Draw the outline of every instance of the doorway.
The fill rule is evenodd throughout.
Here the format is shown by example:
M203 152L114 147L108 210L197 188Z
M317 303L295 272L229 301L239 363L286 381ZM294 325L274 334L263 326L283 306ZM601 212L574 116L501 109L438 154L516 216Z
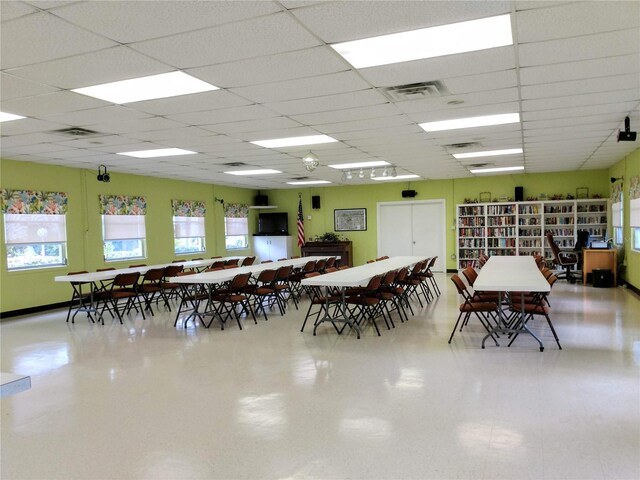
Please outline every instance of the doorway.
M409 202L381 202L377 204L377 222L378 256L419 256L430 257L437 256L438 258L432 270L439 272L446 272L446 233L445 216L446 212L444 199Z

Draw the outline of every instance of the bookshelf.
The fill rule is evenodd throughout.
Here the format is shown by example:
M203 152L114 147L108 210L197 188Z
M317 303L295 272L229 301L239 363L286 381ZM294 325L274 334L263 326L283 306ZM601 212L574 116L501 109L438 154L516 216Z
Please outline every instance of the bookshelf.
M584 200L570 200L461 204L457 206L457 248L458 268L463 269L469 266L476 266L480 254L497 255L543 255L549 263L552 259L552 251L546 243L546 232L551 232L560 248L574 249L578 230L589 231L591 240L603 240L606 234L608 221L607 214L607 199L588 199Z

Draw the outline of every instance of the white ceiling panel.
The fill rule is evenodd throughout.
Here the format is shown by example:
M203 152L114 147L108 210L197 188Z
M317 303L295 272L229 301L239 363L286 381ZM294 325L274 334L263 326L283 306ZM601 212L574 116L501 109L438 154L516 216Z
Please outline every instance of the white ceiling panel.
M56 15L122 43L128 43L175 34L264 15L280 10L274 2L260 1L244 1L237 5L232 2L210 1L189 2L186 9L184 1L180 0L150 2L124 1L111 0L98 2L80 2L56 10Z
M102 37L70 24L52 15L42 12L18 18L4 23L0 30L2 69L27 65L110 47L117 44ZM14 45L20 45L20 48L13 48Z
M180 68L190 68L292 51L319 45L319 41L284 12L244 21L148 41L130 44L134 49Z
M635 142L615 142L627 114L634 132L640 124L640 5L636 2L555 2L533 1L503 2L398 1L356 2L287 1L205 2L183 1L144 2L75 0L71 1L2 2L0 108L29 118L1 123L1 157L94 170L102 163L114 171L254 188L287 188L286 179L303 176L340 182L341 173L326 164L382 159L425 178L458 178L472 176L451 154L457 152L523 147L527 172L607 168L638 148ZM497 15L510 13L517 45L356 70L325 43L379 35ZM221 88L216 91L117 105L72 93L67 89L179 70ZM417 124L423 122L519 111L523 121L517 124L425 133ZM267 150L249 141L319 134L332 135L338 143ZM221 173L229 162L276 167L285 173L275 177L237 178ZM167 147L185 148L199 154L158 160L129 159L115 152ZM436 80L442 81L448 92L392 97L382 88ZM322 166L310 174L299 160L310 149L320 157ZM98 135L72 136L52 132L70 126L99 131ZM513 159L491 160L497 164ZM374 183L368 177L360 183Z

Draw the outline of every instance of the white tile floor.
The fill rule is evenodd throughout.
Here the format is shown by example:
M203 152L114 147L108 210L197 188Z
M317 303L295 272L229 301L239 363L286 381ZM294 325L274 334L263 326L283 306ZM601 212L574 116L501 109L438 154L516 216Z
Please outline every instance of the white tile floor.
M299 331L305 307L240 330L233 323L227 330L173 327L173 315L164 313L146 320L129 318L125 324L91 325L78 316L75 326L65 324L62 310L1 323L1 370L32 375L32 389L1 400L1 479L221 478L290 479L316 478L427 479L640 479L640 299L623 288L603 290L557 282L552 293L552 315L564 349L559 351L546 327L537 328L547 349L541 354L532 339L521 336L512 347L480 349L481 329L475 324L446 344L457 313L458 298L449 279L437 276L444 295L412 319L378 338L370 327L359 341L351 334L338 337L330 326L321 328L317 337Z

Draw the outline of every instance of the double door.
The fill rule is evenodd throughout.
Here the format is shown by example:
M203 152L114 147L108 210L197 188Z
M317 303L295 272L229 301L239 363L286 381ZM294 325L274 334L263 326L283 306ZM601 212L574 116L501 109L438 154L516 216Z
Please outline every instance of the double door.
M446 247L445 203L443 199L434 200L410 202L386 202L378 204L378 256L411 256L438 257L432 271L446 272Z

